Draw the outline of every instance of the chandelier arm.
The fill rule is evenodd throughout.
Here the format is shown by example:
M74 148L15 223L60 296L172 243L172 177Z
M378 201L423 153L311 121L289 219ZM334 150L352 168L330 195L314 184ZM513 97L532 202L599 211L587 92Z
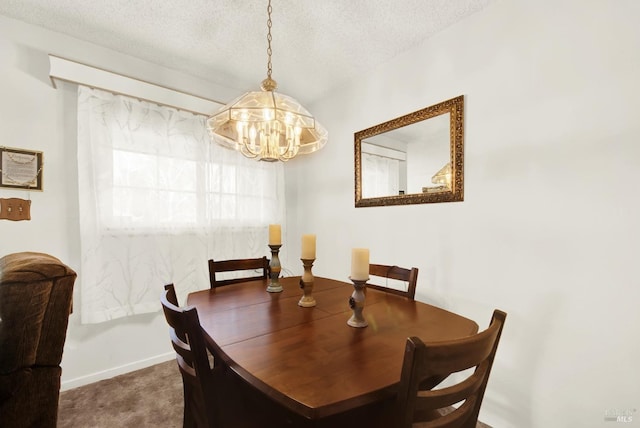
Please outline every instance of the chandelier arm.
M256 152L252 151L248 144L243 144L240 149L239 151L246 157L251 158L257 158L261 153L260 149Z
M253 158L257 157L261 154L262 150L262 145L260 133L258 131L258 133L255 138L259 138L259 144L255 145L257 150L254 151L249 143L248 143L246 138L243 139L241 146L243 149L243 154L248 157ZM247 155L247 154L247 153L251 155Z

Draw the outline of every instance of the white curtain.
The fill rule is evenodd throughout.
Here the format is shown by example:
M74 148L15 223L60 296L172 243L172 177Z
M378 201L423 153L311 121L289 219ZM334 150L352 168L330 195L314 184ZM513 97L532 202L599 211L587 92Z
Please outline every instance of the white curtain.
M206 117L102 91L78 86L78 172L81 246L82 257L79 275L82 323L96 323L130 315L158 311L160 294L164 284L174 282L181 303L188 292L207 288L209 284L207 260L268 256L268 223L284 223L284 192L283 169L281 163L264 163L247 159L240 154L211 143L206 130Z
M397 195L399 191L399 170L400 164L399 160L364 152L362 154L362 197L367 198Z

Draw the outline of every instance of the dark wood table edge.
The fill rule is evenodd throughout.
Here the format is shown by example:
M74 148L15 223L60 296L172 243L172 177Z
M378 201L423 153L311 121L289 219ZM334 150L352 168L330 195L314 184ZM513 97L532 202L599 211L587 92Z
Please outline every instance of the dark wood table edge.
M285 409L301 416L308 420L316 420L339 414L346 411L371 404L394 399L399 382L393 385L351 399L329 404L321 407L312 408L274 389L266 384L238 365L222 352L221 353L223 359L229 368L244 382L249 386L257 390L265 396L274 401Z
M223 361L224 365L228 367L239 379L250 387L255 389L287 410L295 413L310 421L337 415L346 411L376 403L394 399L399 382L387 386L353 398L315 408L310 407L274 389L240 366L230 357L224 351L209 335L202 327L203 334L207 343ZM301 277L291 276L289 281ZM331 281L345 282L343 281L326 278ZM428 303L419 302L426 305L434 306ZM474 322L476 326L476 334L479 326ZM443 379L439 379L436 384L440 383ZM436 308L450 312L444 309L436 307ZM230 286L237 286L236 283Z

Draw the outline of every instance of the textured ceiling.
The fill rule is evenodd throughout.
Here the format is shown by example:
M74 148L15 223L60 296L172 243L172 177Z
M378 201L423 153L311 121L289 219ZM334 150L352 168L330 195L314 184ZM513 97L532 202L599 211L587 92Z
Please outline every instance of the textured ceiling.
M155 63L243 91L258 89L261 81L266 77L267 59L267 0L0 0L0 14L40 26ZM304 104L311 102L327 91L415 46L434 33L486 7L493 0L272 0L272 21L273 77L279 84L278 91L294 97Z

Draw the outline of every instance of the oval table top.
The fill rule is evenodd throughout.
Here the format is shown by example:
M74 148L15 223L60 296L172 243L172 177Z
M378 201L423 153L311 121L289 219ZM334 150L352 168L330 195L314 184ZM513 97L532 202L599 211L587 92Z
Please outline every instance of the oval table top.
M313 292L317 305L308 309L297 305L303 291L299 288L300 277L279 278L283 291L279 293L267 293L268 280L251 281L190 293L186 304L196 307L208 344L218 351L227 364L247 382L291 410L307 419L319 419L393 397L399 382L406 339L416 335L426 342L456 339L477 333L478 325L473 321L451 312L403 297L371 289L367 290L363 314L369 325L364 328L352 328L346 323L352 313L348 301L353 291L353 284L315 276Z

